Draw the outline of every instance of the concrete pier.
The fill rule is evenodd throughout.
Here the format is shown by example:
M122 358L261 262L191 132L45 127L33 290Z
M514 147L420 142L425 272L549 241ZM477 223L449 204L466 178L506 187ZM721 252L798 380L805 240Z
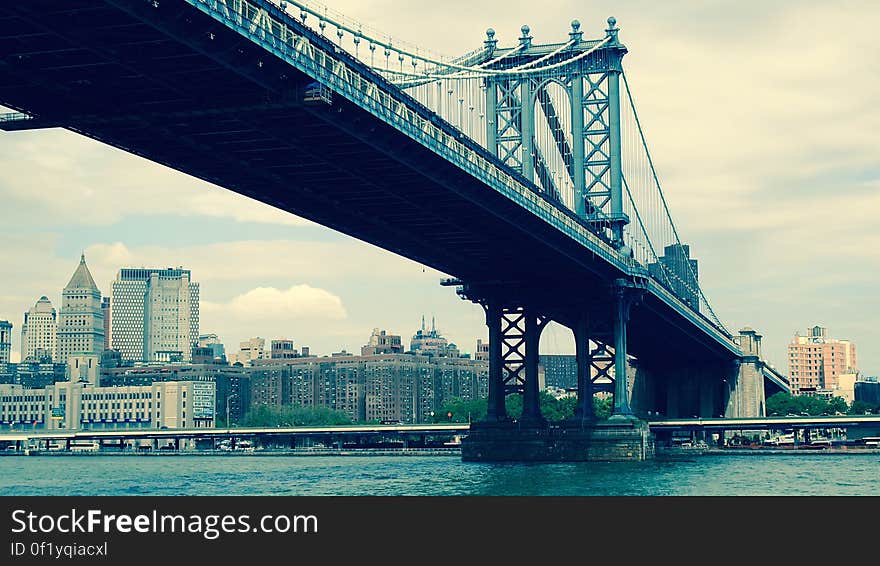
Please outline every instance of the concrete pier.
M472 424L469 434L462 441L461 453L463 461L479 462L526 461L562 462L569 461L640 461L653 459L655 455L654 438L645 421L630 417L613 417L607 420L592 422L566 422L540 426L528 426L513 422L488 423L484 422Z

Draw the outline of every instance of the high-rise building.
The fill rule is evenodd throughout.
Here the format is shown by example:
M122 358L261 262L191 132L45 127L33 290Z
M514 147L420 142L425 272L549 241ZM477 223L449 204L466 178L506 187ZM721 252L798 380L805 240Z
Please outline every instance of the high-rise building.
M827 335L827 328L819 326L813 326L807 330L806 335L795 334L788 347L789 377L793 394L814 394L818 392L835 390L839 387L838 378L844 374L857 373L856 345L848 340L830 339Z
M488 395L488 364L468 358L401 354L385 354L358 356L349 354L317 358L300 358L288 360L257 360L250 368L240 368L251 374L251 400L252 404L322 406L346 413L354 421L373 421L432 422L435 413L445 402L455 398L469 399L484 398ZM268 370L281 369L280 373Z
M255 360L268 358L265 348L265 339L261 337L253 337L245 341L240 342L239 354L231 356L230 363L240 363L245 366L249 365L251 361Z
M58 316L57 361L66 364L70 355L84 353L94 353L100 355L104 349L105 341L101 294L88 268L83 253L81 260L69 282L62 292L62 302Z
M5 320L0 320L0 363L9 363L11 356L11 337L13 324Z
M485 342L481 339L477 339L476 347L475 352L474 359L478 361L489 361L489 345L488 341Z
M24 321L22 326L21 355L22 360L48 358L53 360L57 359L57 316L56 311L47 297L43 295L24 315Z
M106 350L110 349L112 344L111 329L110 296L106 296L102 298L102 311L104 318L105 349Z
M659 281L667 283L670 288L679 298L693 309L699 312L700 300L698 281L698 260L690 258L689 245L674 244L664 247L664 255L658 258L658 262L648 264L649 272Z
M432 320L432 327L430 331L426 330L425 320L423 315L421 328L416 332L411 341L410 352L415 354L445 357L459 357L459 352L456 345L447 341L437 330L433 319Z
M195 359L197 349L200 355L206 359L201 363L226 363L226 356L224 344L220 340L217 334L200 334L197 347L194 350L193 357L194 355L193 363L199 363Z
M367 344L362 347L361 351L361 355L391 354L392 353L403 353L404 349L400 335L395 335L387 334L385 330L381 330L378 328L374 328Z
M288 339L283 338L271 340L270 359L292 359L298 357L300 353L295 349L294 341Z
M174 359L190 360L193 348L198 347L199 333L199 284L191 280L191 270L170 268L164 269L142 268L121 268L113 284L111 296L113 349L119 350L123 360L147 362Z
M547 354L541 354L539 357L539 363L544 372L544 378L546 386L557 387L563 389L570 389L577 388L577 363L575 355Z

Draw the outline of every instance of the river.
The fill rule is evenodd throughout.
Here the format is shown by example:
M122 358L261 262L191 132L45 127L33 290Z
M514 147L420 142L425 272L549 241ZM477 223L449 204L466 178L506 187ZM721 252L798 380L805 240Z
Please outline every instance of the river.
M208 455L81 455L17 456L0 458L0 496L29 495L329 495L357 496L368 495L537 495L594 496L771 496L782 495L801 496L876 495L880 489L880 452L852 454L699 454L660 458L643 462L533 463L463 463L457 455L425 456L376 455L318 456Z

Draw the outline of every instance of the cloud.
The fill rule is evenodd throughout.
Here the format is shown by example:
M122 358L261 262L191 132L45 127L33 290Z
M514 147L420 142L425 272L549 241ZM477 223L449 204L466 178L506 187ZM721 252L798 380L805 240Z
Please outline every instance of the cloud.
M203 283L203 289L225 286L235 282L246 282L286 284L292 279L299 281L329 281L348 280L371 281L424 279L427 273L438 282L442 274L374 246L347 237L332 241L274 240L248 240L197 245L165 246L129 246L122 242L96 244L86 247L86 256L91 270L101 291L109 292L110 283L122 267L155 267L182 266L192 271L193 280Z
M145 215L168 214L230 218L236 221L297 226L314 225L310 221L169 168L62 129L52 129L30 132L4 133L0 139L0 169L6 172L0 180L0 194L14 203L18 214L11 220L26 226L48 216L52 216L55 225L106 225L118 222L133 214Z
M225 304L213 303L202 301L201 308L204 313L225 315L240 319L268 320L272 321L296 319L325 320L341 320L347 317L346 311L339 297L323 289L313 287L306 284L292 286L284 291L271 287L259 287L237 296Z

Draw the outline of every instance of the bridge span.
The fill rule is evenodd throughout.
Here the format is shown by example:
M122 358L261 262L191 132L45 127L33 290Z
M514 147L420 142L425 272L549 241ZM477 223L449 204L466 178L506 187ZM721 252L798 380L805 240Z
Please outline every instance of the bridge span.
M256 0L32 0L6 4L0 11L0 103L19 112L0 121L4 131L61 127L290 212L449 274L460 295L484 307L490 339L489 429L510 424L503 399L510 393L523 394L523 423L546 428L538 400L538 347L541 330L553 319L574 331L579 373L577 427L592 427L594 380L614 381L614 417L643 443L648 429L638 420L654 413L683 416L756 415L762 412L765 379L755 331L732 335L715 315L698 284L695 265L672 223L623 72L622 59L626 52L612 17L602 39L586 40L576 21L565 44L534 44L526 25L516 47L500 49L490 29L481 50L449 62L430 61L315 12L302 3ZM458 124L451 124L450 102L432 107L411 93L428 83L477 79L484 116L476 131L462 121L464 98L459 98ZM642 137L632 151L646 169L627 178L620 116L629 111ZM369 62L357 53L360 41L370 45ZM377 47L385 56L385 70L372 61ZM327 23L337 26L337 42L324 33ZM353 49L342 45L347 33L355 40ZM400 60L400 71L389 66L390 55Z

